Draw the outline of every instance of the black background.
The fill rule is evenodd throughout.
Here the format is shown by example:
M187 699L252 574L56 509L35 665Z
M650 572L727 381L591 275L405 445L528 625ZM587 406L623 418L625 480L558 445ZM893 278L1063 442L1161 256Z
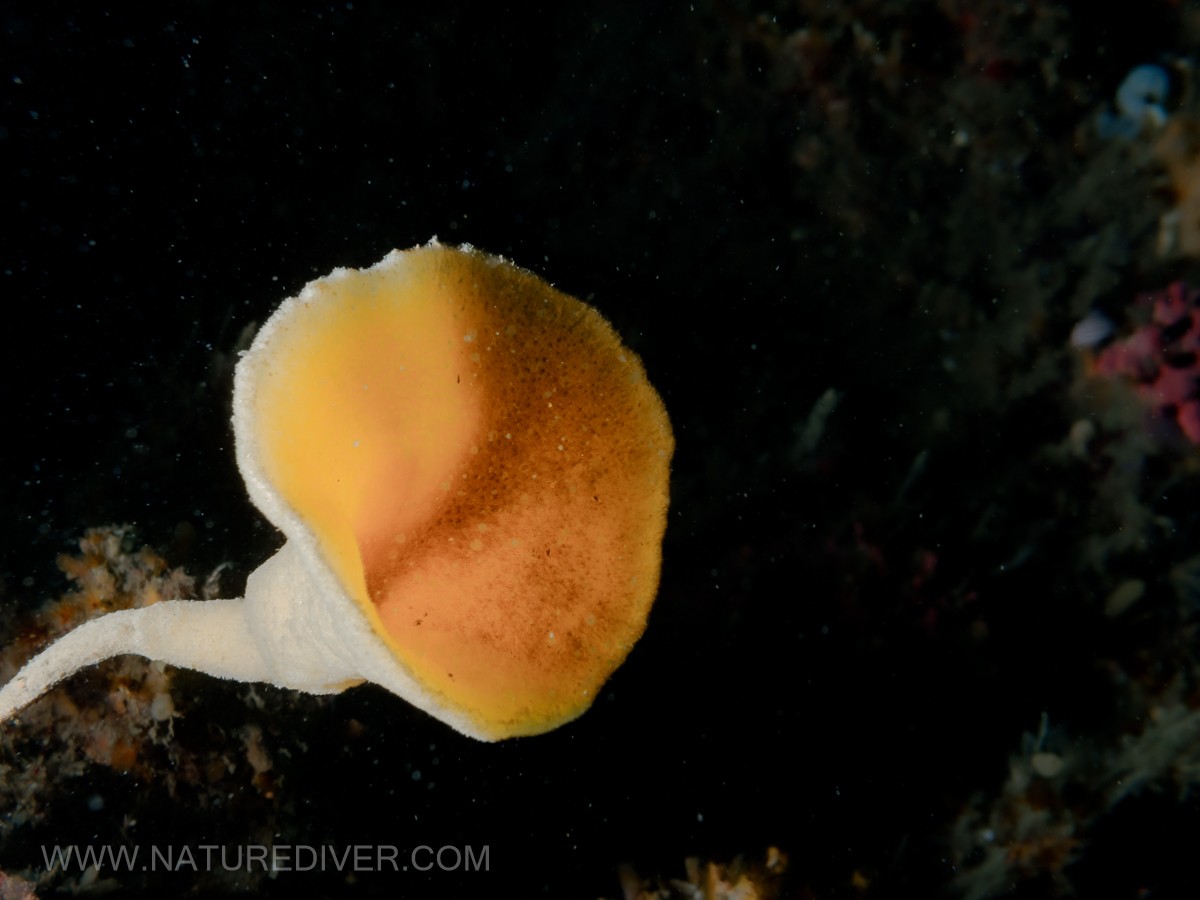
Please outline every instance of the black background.
M306 746L281 785L297 803L290 841L490 845L491 870L455 888L465 896L618 896L617 864L676 875L689 854L725 860L778 845L790 855L789 894L852 895L851 873L868 872L878 896L926 896L953 876L947 829L973 791L997 789L1022 731L1035 729L1042 712L1094 722L1108 711L1072 606L1055 613L1054 551L1003 581L998 574L1026 520L1016 515L978 548L969 537L994 489L1037 508L1038 487L1013 475L1030 444L1012 422L1058 437L1070 423L1040 423L1044 410L974 410L959 396L957 427L939 445L930 438L937 397L956 391L938 360L938 327L920 324L920 285L940 268L950 226L937 223L962 184L955 166L862 171L869 223L856 235L831 213L862 196L795 164L796 141L819 128L744 50L759 11L800 28L820 5L581 3L539 9L492 4L355 3L116 5L0 4L0 298L4 319L0 372L0 572L6 604L31 609L64 587L53 560L89 525L130 521L142 539L198 575L231 560L231 591L281 540L248 503L234 465L228 420L231 365L242 332L311 279L436 237L501 254L598 307L642 358L671 415L678 441L662 588L647 634L586 717L548 736L487 746L459 736L374 687L287 716L290 737ZM1175 9L1163 3L1132 25L1081 12L1065 24L1077 51L1063 66L1088 90L1022 114L1040 119L1041 141L1070 144L1070 130L1110 94L1127 68L1172 39ZM894 106L861 113L872 122L911 114L967 68L952 19L938 4L861 4L865 23L903 22L908 90ZM947 595L965 579L989 598L990 644L979 646L968 627L978 614L940 607L939 629L928 629L927 600L904 593L919 550L958 548ZM450 883L375 874L357 880L283 878L265 889L408 895ZM832 386L844 397L815 459L795 449L810 408ZM132 778L96 775L108 796L104 818L166 802ZM880 159L923 159L915 142L884 129L859 134ZM1033 152L1011 204L1038 203L1054 171ZM201 812L175 812L175 843L241 839L207 832ZM59 808L64 834L97 832L83 804ZM944 276L989 301L986 269ZM929 480L902 490L919 452L930 451ZM14 871L37 865L34 858L0 851L0 865ZM863 562L876 543L889 552L890 569ZM366 723L366 739L344 740L348 720Z

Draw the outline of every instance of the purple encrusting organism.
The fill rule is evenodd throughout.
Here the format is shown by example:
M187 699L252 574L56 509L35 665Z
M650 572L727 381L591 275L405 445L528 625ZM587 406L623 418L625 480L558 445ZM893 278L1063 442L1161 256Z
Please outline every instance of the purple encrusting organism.
M1151 307L1151 320L1132 334L1105 347L1096 358L1095 365L1097 373L1124 376L1133 381L1140 396L1159 413L1176 424L1192 443L1200 444L1200 400L1197 389L1200 377L1200 311L1197 307L1200 290L1189 288L1183 281L1175 281L1164 290L1138 295L1137 304Z

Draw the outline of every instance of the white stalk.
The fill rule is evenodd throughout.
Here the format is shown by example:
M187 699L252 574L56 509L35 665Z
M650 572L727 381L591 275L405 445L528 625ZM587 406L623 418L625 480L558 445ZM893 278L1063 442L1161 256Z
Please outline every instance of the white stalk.
M254 681L265 680L265 662L246 631L244 599L206 601L166 601L147 607L110 613L88 622L60 638L26 664L0 691L0 721L7 719L50 688L82 668L122 654L135 654L226 678Z

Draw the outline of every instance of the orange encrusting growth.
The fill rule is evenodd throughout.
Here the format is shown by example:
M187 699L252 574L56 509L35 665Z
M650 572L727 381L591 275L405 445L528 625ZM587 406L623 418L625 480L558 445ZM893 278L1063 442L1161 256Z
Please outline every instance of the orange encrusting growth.
M544 732L582 713L640 635L657 589L673 439L665 410L638 361L597 312L524 271L478 252L431 244L371 269L321 281L273 338L279 345L256 390L256 430L264 469L286 501L318 536L327 560L408 672L442 705L463 711L485 733L496 738Z

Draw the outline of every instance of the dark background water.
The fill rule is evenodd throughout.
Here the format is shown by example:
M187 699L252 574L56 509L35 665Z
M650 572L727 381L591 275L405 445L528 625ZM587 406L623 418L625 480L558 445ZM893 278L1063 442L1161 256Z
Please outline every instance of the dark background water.
M8 607L27 610L64 589L53 560L89 525L128 521L145 541L199 576L229 560L232 590L281 540L249 504L234 465L228 420L231 367L243 331L314 277L437 237L502 254L598 307L642 358L674 421L677 445L661 593L645 637L585 718L548 736L489 747L461 737L373 687L279 711L278 727L307 752L281 765L294 814L280 829L290 842L488 844L491 868L461 887L472 895L617 896L617 864L679 875L686 855L726 860L778 846L790 855L788 895L853 895L852 873L866 873L875 896L935 891L954 877L950 827L974 794L998 791L1022 736L1044 715L1074 734L1109 730L1119 700L1102 657L1131 671L1168 625L1190 622L1171 599L1130 628L1097 611L1114 577L1165 573L1192 533L1195 487L1179 467L1187 447L1147 462L1175 531L1106 572L1085 566L1081 536L1120 529L1097 523L1097 471L1057 468L1042 452L1066 437L1072 418L1067 330L1092 301L1112 305L1188 272L1190 260L1147 255L1154 215L1168 199L1100 157L1109 150L1076 136L1133 64L1191 53L1193 6L1154 2L1136 16L1058 5L731 3L523 5L335 4L183 4L156 8L0 3L0 294L7 319L0 362L0 575ZM174 843L246 839L209 828L203 811L178 809L134 777L93 772L59 798L47 836L110 834L130 809L168 826ZM445 882L371 874L348 886L332 875L304 881L329 893L445 890ZM814 449L802 439L813 405L831 388L841 397ZM1105 875L1132 891L1143 871L1105 871L1100 854L1074 866L1079 884ZM1096 847L1131 839L1141 811L1088 832ZM15 842L0 858L9 872L39 868L28 843ZM1165 804L1174 835L1198 835L1189 807ZM84 798L104 791L106 810L89 819ZM298 876L282 876L267 889L300 891ZM211 682L182 675L199 695Z

